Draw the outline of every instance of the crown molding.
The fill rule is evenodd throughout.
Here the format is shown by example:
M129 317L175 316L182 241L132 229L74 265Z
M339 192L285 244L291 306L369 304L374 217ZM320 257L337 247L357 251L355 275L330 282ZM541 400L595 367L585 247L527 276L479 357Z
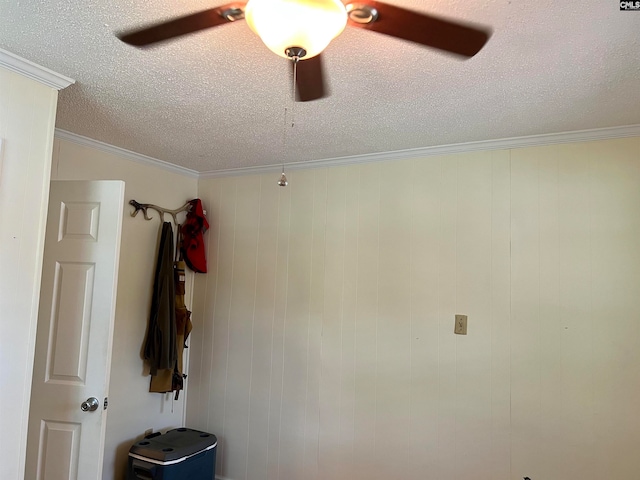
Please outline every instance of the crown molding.
M53 71L16 55L3 49L0 49L0 66L29 78L37 81L49 87L59 90L63 89L76 82L75 80Z
M492 150L501 150L558 144L584 142L619 138L640 136L640 125L629 125L568 132L517 137L428 147L387 152L351 156L285 164L288 171L351 165L376 162L465 153ZM280 172L282 164L274 165L200 172L199 178L211 178L235 176L269 174Z
M517 137L420 148L378 153L342 157L285 164L288 171L322 168L425 157L466 153L491 150L502 150L558 144L583 142L630 137L640 137L640 125L630 125L559 133ZM157 167L178 174L199 179L279 173L283 164L200 172L141 154L60 129L55 129L55 137L113 154L144 165Z
M92 148L108 153L119 156L134 162L163 169L170 172L194 178L198 178L199 175L197 171L180 166L148 156L134 152L83 136L60 129L55 129L55 138L66 140L73 143Z

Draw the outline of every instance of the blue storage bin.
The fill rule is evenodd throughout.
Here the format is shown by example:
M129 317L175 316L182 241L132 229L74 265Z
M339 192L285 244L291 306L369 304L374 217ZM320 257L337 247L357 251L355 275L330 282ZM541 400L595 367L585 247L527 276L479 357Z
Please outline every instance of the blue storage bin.
M205 432L184 428L178 428L161 435L145 439L136 443L131 447L129 452L127 480L179 480L183 479L196 480L214 480L217 440L215 435Z

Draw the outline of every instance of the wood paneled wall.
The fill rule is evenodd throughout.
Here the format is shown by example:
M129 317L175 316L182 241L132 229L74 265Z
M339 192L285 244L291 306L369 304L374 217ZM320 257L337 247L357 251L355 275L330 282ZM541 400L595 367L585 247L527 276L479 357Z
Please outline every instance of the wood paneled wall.
M196 276L187 409L188 425L215 433L219 439L217 474L232 480L473 479L591 480L636 478L640 469L640 417L635 410L640 401L640 139L634 138L289 172L290 187L277 187L277 174L200 180L199 191L213 228L206 234L210 274ZM469 315L468 336L453 335L455 313Z

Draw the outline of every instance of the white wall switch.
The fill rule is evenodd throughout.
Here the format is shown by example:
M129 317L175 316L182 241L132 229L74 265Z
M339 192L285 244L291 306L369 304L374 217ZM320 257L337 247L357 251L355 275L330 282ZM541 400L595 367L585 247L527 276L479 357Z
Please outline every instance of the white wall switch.
M455 315L455 322L454 333L457 334L463 335L467 335L467 316L465 315Z

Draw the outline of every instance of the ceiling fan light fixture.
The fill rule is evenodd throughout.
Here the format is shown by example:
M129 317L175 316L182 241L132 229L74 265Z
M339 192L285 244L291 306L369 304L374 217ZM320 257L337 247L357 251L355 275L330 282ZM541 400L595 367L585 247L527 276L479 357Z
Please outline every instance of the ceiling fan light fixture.
M313 57L322 52L334 38L338 36L344 29L347 21L347 15L344 5L338 0L249 0L246 6L245 15L248 25L261 39L270 50L282 57L289 58L285 50L291 47L300 47L306 51L305 59Z

